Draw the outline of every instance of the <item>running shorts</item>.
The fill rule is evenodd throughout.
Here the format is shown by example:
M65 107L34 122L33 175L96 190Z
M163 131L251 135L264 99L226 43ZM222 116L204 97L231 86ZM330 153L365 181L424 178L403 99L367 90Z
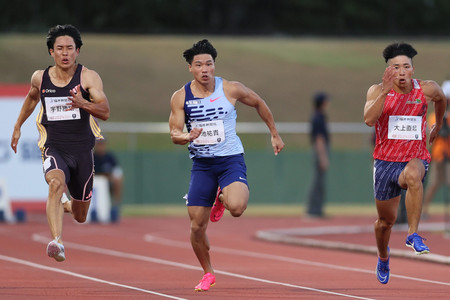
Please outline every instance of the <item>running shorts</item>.
M245 183L248 187L246 171L246 167L243 154L210 158L193 158L193 162L190 181L189 190L186 203L187 206L198 206L211 207L215 201L218 185L222 189L236 181Z
M93 151L91 150L80 151L76 153L69 153L53 147L48 147L43 149L43 168L44 174L54 170L60 170L64 172L65 178L65 182L68 188L71 197L77 200L87 201L91 199L92 195L93 181L94 170Z
M379 160L375 160L374 165L373 175L374 185L373 184L374 191L374 195L375 199L380 200L388 200L396 197L400 195L402 189L398 183L399 177L401 173L404 169L408 162L394 162ZM423 182L428 171L429 163L423 159L422 161L425 167L425 174L421 182Z

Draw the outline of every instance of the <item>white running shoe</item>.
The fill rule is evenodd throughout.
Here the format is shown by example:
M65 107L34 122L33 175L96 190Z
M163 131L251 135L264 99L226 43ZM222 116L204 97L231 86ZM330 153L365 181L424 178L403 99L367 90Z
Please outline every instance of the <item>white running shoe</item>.
M54 258L56 261L61 262L65 260L65 251L64 246L60 243L57 242L57 239L55 239L48 244L47 249L47 255L50 257Z

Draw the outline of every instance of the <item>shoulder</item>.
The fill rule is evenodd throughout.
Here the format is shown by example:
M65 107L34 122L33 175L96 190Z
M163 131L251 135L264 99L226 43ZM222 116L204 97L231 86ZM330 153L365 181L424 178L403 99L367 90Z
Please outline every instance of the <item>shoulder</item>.
M175 91L172 96L171 99L171 105L175 105L177 106L184 105L185 96L186 94L184 86L182 86L182 87Z
M230 90L237 89L241 89L246 87L240 82L236 81L230 81L222 78L223 85L224 89Z
M382 89L382 83L376 83L378 84L374 84L370 86L367 93L370 94L375 93L379 93Z
M100 75L95 71L84 66L82 68L81 75L82 79L87 81L94 80L101 80Z
M248 94L248 90L246 86L240 82L238 81L230 81L225 79L221 79L223 80L223 86L224 92L228 94L233 96L235 98L240 98Z
M431 90L435 90L440 89L440 87L435 81L431 80L423 80L417 79L423 90L424 89Z
M438 98L443 98L445 97L441 88L439 84L432 80L418 80L422 88L423 92L426 97L430 97L431 99Z
M31 79L31 86L33 87L40 88L41 85L44 72L44 70L37 70L32 74Z

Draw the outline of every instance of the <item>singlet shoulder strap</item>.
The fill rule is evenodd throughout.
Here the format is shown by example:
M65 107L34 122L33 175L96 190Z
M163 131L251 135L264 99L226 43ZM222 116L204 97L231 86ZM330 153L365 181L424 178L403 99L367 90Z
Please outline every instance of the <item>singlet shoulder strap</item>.
M185 91L185 100L192 99L194 99L195 98L192 93L190 85L191 85L191 82L187 82L189 83L186 83L184 87Z

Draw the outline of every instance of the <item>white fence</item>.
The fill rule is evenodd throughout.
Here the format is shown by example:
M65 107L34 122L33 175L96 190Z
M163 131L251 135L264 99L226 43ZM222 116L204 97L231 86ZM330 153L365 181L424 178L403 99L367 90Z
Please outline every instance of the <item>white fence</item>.
M165 134L169 133L169 126L167 122L106 122L101 124L102 131L106 133L160 133ZM350 134L358 133L363 134L371 133L374 129L367 126L362 122L332 122L328 124L331 133ZM277 128L280 134L286 133L297 134L295 133L304 134L309 132L310 123L302 122L281 122L277 124ZM237 122L237 126L236 129L238 133L253 133L257 134L262 133L268 133L268 129L264 122Z

